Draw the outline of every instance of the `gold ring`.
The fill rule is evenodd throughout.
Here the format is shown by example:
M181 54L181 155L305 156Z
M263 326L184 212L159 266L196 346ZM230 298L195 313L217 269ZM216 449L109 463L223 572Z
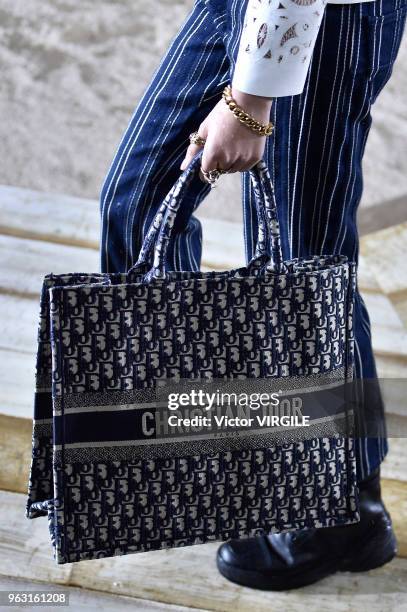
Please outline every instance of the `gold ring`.
M211 176L216 179L217 178L219 178L219 175L228 173L235 172L231 169L224 169L216 168L216 169L205 171L202 170L203 174L207 176Z
M219 180L220 176L223 171L217 169L213 169L208 171L205 171L201 168L202 173L206 181L207 182L212 186L210 187L215 187L218 180Z
M205 144L206 140L200 136L198 132L196 131L192 133L189 136L190 143L193 144L201 146Z
M202 170L203 175L210 180L218 180L222 171L218 169L211 169L213 170L206 171Z

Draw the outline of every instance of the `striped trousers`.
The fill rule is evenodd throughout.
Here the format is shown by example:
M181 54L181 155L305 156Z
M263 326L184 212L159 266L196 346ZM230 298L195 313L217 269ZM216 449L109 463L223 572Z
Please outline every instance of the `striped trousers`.
M301 95L277 98L273 101L270 120L276 125L273 136L268 138L264 155L273 179L278 204L284 258L305 257L322 253L341 253L358 262L358 237L356 215L362 192L362 159L371 122L370 108L390 77L402 36L406 14L406 0L375 0L370 2L344 5L328 5L318 37L304 91ZM101 272L122 272L128 270L137 259L143 238L158 207L180 173L179 167L189 143L189 134L196 129L220 98L222 90L233 74L247 0L195 0L194 5L160 62L134 113L119 145L102 187L100 196L101 230ZM196 270L200 267L202 238L200 222L193 213L211 189L196 176L178 216L168 258L168 270ZM361 435L357 440L358 477L363 479L380 464L388 450L383 405L379 387L369 384L359 418ZM362 298L357 291L355 312L356 376L361 379L377 380L371 341L369 316ZM254 252L257 228L252 187L248 173L241 173L245 251L248 261Z

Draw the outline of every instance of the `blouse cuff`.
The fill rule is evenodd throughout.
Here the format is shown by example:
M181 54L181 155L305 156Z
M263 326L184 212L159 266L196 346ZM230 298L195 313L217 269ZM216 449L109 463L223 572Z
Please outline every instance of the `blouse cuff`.
M296 95L303 92L304 87L310 63L311 57L307 57L303 61L294 63L288 62L284 64L260 64L254 65L243 58L237 61L232 80L232 86L238 90L249 94L267 97L280 97Z

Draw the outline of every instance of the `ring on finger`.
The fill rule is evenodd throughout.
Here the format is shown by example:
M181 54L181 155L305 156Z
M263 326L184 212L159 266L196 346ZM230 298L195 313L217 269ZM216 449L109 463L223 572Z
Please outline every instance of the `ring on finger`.
M206 171L202 169L202 174L210 181L218 180L222 171L218 169L214 169Z
M200 146L204 145L206 142L206 140L202 137L201 137L197 131L194 132L189 135L189 137L190 143L193 144Z
M220 176L221 174L225 174L235 172L232 168L227 169L223 169L217 168L212 170L206 171L202 170L202 173L207 177L211 179L217 180Z
M223 171L217 170L219 169L214 169L206 171L201 168L202 173L206 181L207 182L212 186L210 187L214 187L219 179L222 172Z

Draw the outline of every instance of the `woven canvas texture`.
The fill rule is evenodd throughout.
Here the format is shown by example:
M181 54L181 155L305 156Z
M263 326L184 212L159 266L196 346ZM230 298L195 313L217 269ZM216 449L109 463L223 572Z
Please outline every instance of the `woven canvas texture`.
M284 262L284 269L271 270L260 255L254 265L221 273L186 272L119 274L86 274L46 275L41 293L31 465L26 513L28 518L47 516L56 563L63 563L246 536L273 531L353 523L359 519L354 448L352 436L321 436L267 446L261 438L249 447L213 444L168 445L156 443L150 456L140 454L139 438L127 427L119 427L120 418L132 419L131 394L152 388L160 378L268 378L285 379L336 374L346 380L353 376L353 303L356 267L339 255Z

